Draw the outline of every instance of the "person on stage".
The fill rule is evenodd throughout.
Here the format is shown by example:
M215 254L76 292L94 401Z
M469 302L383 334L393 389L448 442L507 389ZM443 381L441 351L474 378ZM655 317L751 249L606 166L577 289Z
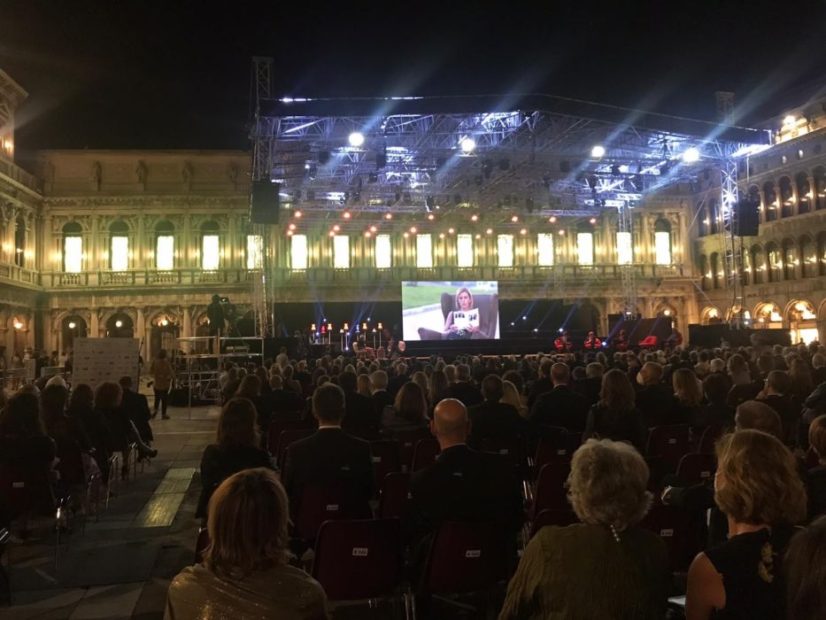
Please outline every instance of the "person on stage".
M674 327L671 334L666 341L666 345L671 348L675 348L683 344L683 337L681 333Z
M573 344L569 337L568 331L564 330L560 336L556 338L554 342L554 346L557 352L569 352L573 351Z
M456 309L451 311L446 318L443 332L447 340L466 339L470 339L474 334L479 332L479 309L474 307L474 303L473 296L467 287L462 287L457 290L455 298Z
M596 336L594 331L590 330L584 342L584 348L589 351L600 350L602 346L601 340Z
M219 296L216 294L212 296L212 301L207 308L207 317L209 321L209 335L213 338L210 342L210 353L220 353L220 338L224 330L225 321L224 310ZM215 342L218 342L218 348L215 347Z
M613 339L613 347L615 351L623 352L627 351L629 342L625 329L621 329L617 335Z

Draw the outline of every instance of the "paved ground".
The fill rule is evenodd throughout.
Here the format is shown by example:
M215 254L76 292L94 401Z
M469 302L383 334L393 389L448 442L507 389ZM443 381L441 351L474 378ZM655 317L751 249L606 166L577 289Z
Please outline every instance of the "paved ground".
M25 543L12 545L9 554L13 599L12 607L0 607L0 620L55 619L87 620L96 619L117 620L127 618L148 620L162 617L169 580L183 567L191 563L198 525L193 516L200 488L197 472L203 448L214 439L218 407L170 408L171 421L153 421L158 456L135 480L119 485L116 496L97 522L88 522L84 532L76 529L62 549L57 570L55 566L53 540L44 533Z

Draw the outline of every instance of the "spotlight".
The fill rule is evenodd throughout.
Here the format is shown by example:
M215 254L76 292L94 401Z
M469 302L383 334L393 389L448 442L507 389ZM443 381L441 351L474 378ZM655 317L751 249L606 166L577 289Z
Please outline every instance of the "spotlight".
M21 330L23 326L23 323L16 319L15 320L13 323L13 325L14 329L19 330Z
M287 236L291 236L293 235L293 231L288 230L287 233L286 231Z
M365 230L364 235L366 238L370 238L372 233L370 231L366 231Z
M699 150L695 147L690 147L683 153L682 158L684 163L694 163L700 160L700 154Z
M121 328L123 325L123 321L121 320L117 320L115 323L115 327L117 328Z
M296 229L296 225L293 223L292 223L288 225L289 230L295 231L294 230Z
M596 224L596 220L597 221L595 217L591 217L593 218L590 218L589 223L593 225L594 224Z
M68 328L71 330L75 329L77 325L76 324L74 321L72 321L68 323Z
M453 234L455 233L455 229L451 227L451 228L448 229L448 233L452 235Z
M551 216L549 219L549 223L555 223L557 220L556 216Z
M385 217L386 220L392 220L393 216L392 213L388 213L390 212L386 213L384 217Z
M403 235L404 238L408 238L409 237L409 233L408 232L404 232Z
M378 229L376 229L378 228L374 225L370 227L370 232L375 233L376 233Z
M490 228L486 229L486 235L491 235L493 232L494 231Z
M511 217L511 222L516 223L520 220L519 219L518 216L515 215Z
M410 228L409 231L412 234L416 234L417 232L417 228L414 226Z
M342 217L345 219L349 219L351 218L351 214L349 211L345 211L344 213L343 211Z
M337 224L333 226L333 231L338 232L340 231L340 226Z
M168 319L165 318L160 321L161 326L165 326L164 327L169 325L169 323Z
M430 213L431 214L428 214L427 218L429 221L433 221L435 218L434 214Z
M478 215L474 214L471 217L471 221L475 222L478 221Z
M520 234L522 235L526 235L527 233L527 229L523 228L520 230Z
M294 213L294 217L298 219L299 219L302 217L302 213L300 210L296 210Z
M463 137L460 142L460 147L463 153L468 154L474 151L476 147L476 143L474 139L470 137Z
M591 151L591 157L596 159L600 159L605 155L606 151L603 145L595 145Z
M560 229L558 233L560 235L565 235L565 231L564 229Z
M361 147L364 143L365 139L364 135L360 132L356 132L349 133L348 140L350 146L356 148Z

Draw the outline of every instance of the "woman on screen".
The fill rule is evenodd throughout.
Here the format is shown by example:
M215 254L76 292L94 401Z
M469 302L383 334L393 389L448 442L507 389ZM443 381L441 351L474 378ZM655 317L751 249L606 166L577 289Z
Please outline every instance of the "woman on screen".
M462 287L457 290L455 297L455 304L456 308L448 314L445 321L444 332L448 340L459 339L470 339L474 333L479 332L479 310L474 307L474 302L472 294L467 287Z

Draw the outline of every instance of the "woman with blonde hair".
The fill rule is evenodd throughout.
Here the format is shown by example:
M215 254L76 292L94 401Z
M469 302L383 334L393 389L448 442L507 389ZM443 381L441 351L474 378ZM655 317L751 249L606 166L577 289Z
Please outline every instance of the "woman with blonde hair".
M718 466L715 478L715 503L727 517L729 537L725 543L699 554L689 568L686 604L686 620L704 620L713 617L763 619L784 618L784 594L780 571L782 560L793 533L793 526L806 518L806 496L794 456L778 438L758 430L741 430L720 439L716 447Z
M417 383L411 381L402 385L396 396L393 406L386 406L382 413L381 426L383 433L392 436L396 433L419 430L427 427L428 403L425 393Z
M445 320L443 332L445 338L450 339L467 339L471 338L473 334L479 332L479 328L478 309L474 308L474 302L473 295L467 287L460 287L455 294L455 309L449 312ZM465 319L462 323L457 324L456 319L460 312ZM467 315L472 312L476 314L476 321L469 320Z
M262 468L244 470L229 477L218 487L209 503L208 531L210 543L205 552L203 564L187 567L174 578L169 588L164 620L205 620L229 618L278 618L313 619L328 618L325 595L321 585L303 571L287 564L289 506L285 490L272 471Z
M523 401L521 396L515 384L508 380L503 380L503 396L500 402L513 406L522 418L527 419L529 414L529 410Z
M566 527L548 526L541 529L530 541L510 582L500 619L523 618L625 618L660 620L665 614L670 579L666 546L656 534L638 526L649 509L653 497L647 489L649 469L641 455L627 443L591 439L574 453L567 485L569 502L581 523Z
M369 374L363 373L358 375L357 380L357 392L363 396L370 398L371 397L370 382Z

